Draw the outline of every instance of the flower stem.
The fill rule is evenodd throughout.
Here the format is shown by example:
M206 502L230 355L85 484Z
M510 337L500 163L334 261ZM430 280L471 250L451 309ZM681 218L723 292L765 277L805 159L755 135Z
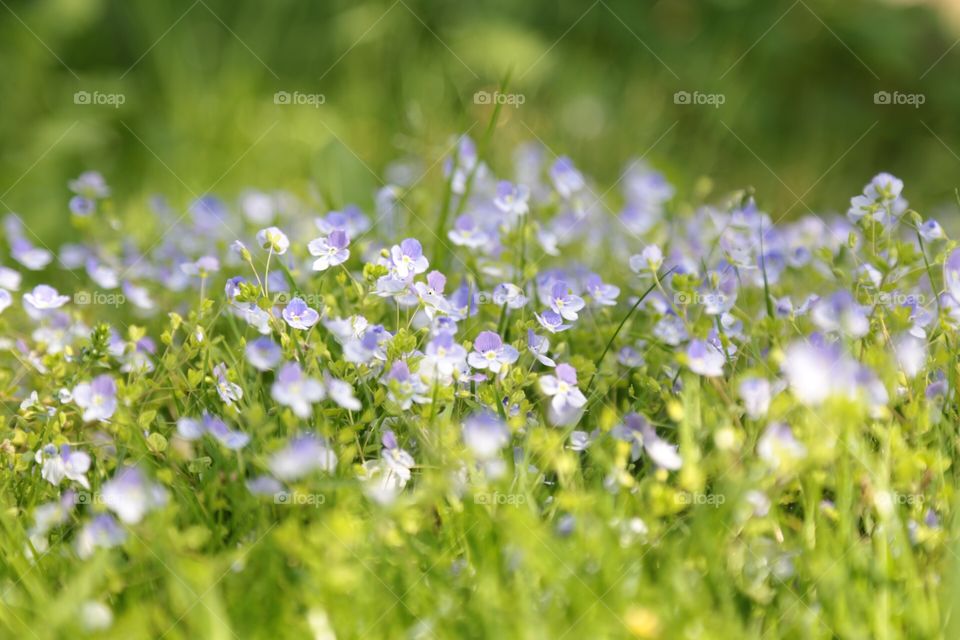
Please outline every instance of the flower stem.
M651 292L659 286L660 281L674 271L677 267L672 267L661 276L655 275L655 283L650 286L638 299L619 324L609 339L597 360L596 368L587 385L585 390L589 391L598 373L603 360L622 329L627 322L639 306Z

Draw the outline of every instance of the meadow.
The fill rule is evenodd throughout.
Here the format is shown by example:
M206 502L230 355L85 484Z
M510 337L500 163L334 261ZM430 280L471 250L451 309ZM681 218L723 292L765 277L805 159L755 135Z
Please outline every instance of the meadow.
M730 0L573 4L423 1L306 3L199 0L192 2L0 2L0 93L9 97L0 130L0 639L390 638L903 639L960 637L957 496L960 353L960 256L956 170L956 35L931 8L869 1L776 3Z

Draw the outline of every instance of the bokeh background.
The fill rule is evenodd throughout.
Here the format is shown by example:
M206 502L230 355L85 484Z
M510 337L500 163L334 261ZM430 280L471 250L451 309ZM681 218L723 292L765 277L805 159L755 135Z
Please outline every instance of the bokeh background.
M474 102L475 91L493 90L509 75L508 91L523 95L523 105L504 108L490 160L497 171L509 171L513 145L538 139L556 154L568 154L601 184L612 184L629 159L642 156L688 191L708 176L720 192L752 186L768 211L839 210L877 170L890 170L905 179L910 203L927 213L956 204L954 190L960 183L960 38L953 1L896 3L867 0L599 0L595 2L402 0L340 1L274 0L1 0L0 5L0 210L14 210L51 243L68 233L66 180L89 168L102 170L132 217L151 194L163 191L178 208L210 190L229 196L248 186L325 192L331 200L368 204L392 161L408 156L422 159L406 171L435 181L452 135L465 131L481 135L492 109ZM723 95L722 106L675 104L677 91ZM875 104L877 91L923 96L922 106ZM277 91L323 96L323 104L275 104ZM76 104L76 93L122 95L123 104Z

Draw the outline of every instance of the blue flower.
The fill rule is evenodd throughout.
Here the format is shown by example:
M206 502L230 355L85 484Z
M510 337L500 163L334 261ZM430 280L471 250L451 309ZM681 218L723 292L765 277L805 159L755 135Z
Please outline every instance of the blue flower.
M106 373L95 378L89 383L78 384L72 391L73 400L84 412L82 417L85 422L106 421L112 417L117 407L116 384L113 378Z
M555 188L562 198L567 199L584 188L585 182L581 173L575 168L571 159L565 156L558 158L552 166L549 173Z
M324 271L331 267L344 263L351 256L348 248L349 240L346 232L340 229L333 229L328 236L315 239L308 244L308 252L317 258L313 263L312 267L313 271Z
M148 480L137 466L124 467L115 474L113 478L103 485L101 494L104 505L118 516L122 522L129 524L135 524L141 521L147 512L166 504L167 494L163 487Z
M471 367L481 370L488 370L495 374L501 372L501 368L505 372L507 367L518 359L519 355L518 351L510 345L504 344L501 337L494 332L484 331L479 334L474 344L474 351L469 354L467 360Z
M298 418L305 419L309 418L312 413L312 404L319 402L325 398L326 394L324 387L319 381L304 375L298 363L292 362L284 365L280 370L271 391L272 398L282 405L290 408Z
M276 367L282 359L282 349L268 337L260 337L247 344L245 351L247 361L255 368L260 371L269 371Z
M427 258L422 254L422 247L419 241L413 238L407 238L398 245L393 246L390 252L393 268L397 274L401 279L405 279L412 275L419 274L425 272L429 265Z
M205 434L209 434L228 449L238 450L244 447L249 441L249 436L243 432L231 430L221 419L205 413L200 420L184 417L179 419L177 423L177 434L186 441L193 441L199 439Z
M282 317L291 328L302 330L308 330L314 326L320 319L319 313L315 310L309 307L302 298L296 297L289 302L282 312Z
M259 230L256 236L257 242L262 249L267 250L274 254L281 255L285 254L289 247L289 240L285 233L276 227L270 227Z
M277 478L283 481L289 481L296 480L317 470L321 470L329 473L335 471L337 464L337 459L335 454L329 447L324 439L311 433L306 433L294 437L287 446L270 456L268 464L271 473Z

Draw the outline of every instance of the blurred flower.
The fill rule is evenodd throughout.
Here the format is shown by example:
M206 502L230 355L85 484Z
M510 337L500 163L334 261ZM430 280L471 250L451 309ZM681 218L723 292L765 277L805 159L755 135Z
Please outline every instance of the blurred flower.
M272 398L279 403L290 408L296 416L302 419L308 419L312 412L312 404L322 401L326 395L323 385L318 381L303 374L299 364L292 362L284 365L280 370L271 391Z
M289 247L289 239L278 227L269 227L260 230L256 235L256 239L260 247L273 253L279 255L285 254Z
M78 384L72 391L73 400L84 412L82 417L85 422L102 421L109 420L113 415L117 407L116 392L117 394L116 384L113 378L106 373L95 378L89 383Z
M269 337L260 337L248 343L245 350L246 360L255 368L260 371L269 371L276 367L282 359L282 349L277 345Z
M35 453L35 461L42 466L41 477L57 487L64 478L76 482L86 489L90 488L89 482L86 476L91 464L90 456L86 453L81 451L75 451L68 445L63 445L59 450L53 445L47 445Z
M112 511L126 524L135 524L141 521L147 512L166 504L167 494L163 487L148 480L137 466L124 467L115 473L114 477L102 486L101 494L104 505Z
M306 433L294 437L287 446L270 456L268 465L272 474L282 481L293 481L305 476L314 471L321 470L329 473L335 471L337 464L337 459L334 453L327 445L325 440L311 433Z

